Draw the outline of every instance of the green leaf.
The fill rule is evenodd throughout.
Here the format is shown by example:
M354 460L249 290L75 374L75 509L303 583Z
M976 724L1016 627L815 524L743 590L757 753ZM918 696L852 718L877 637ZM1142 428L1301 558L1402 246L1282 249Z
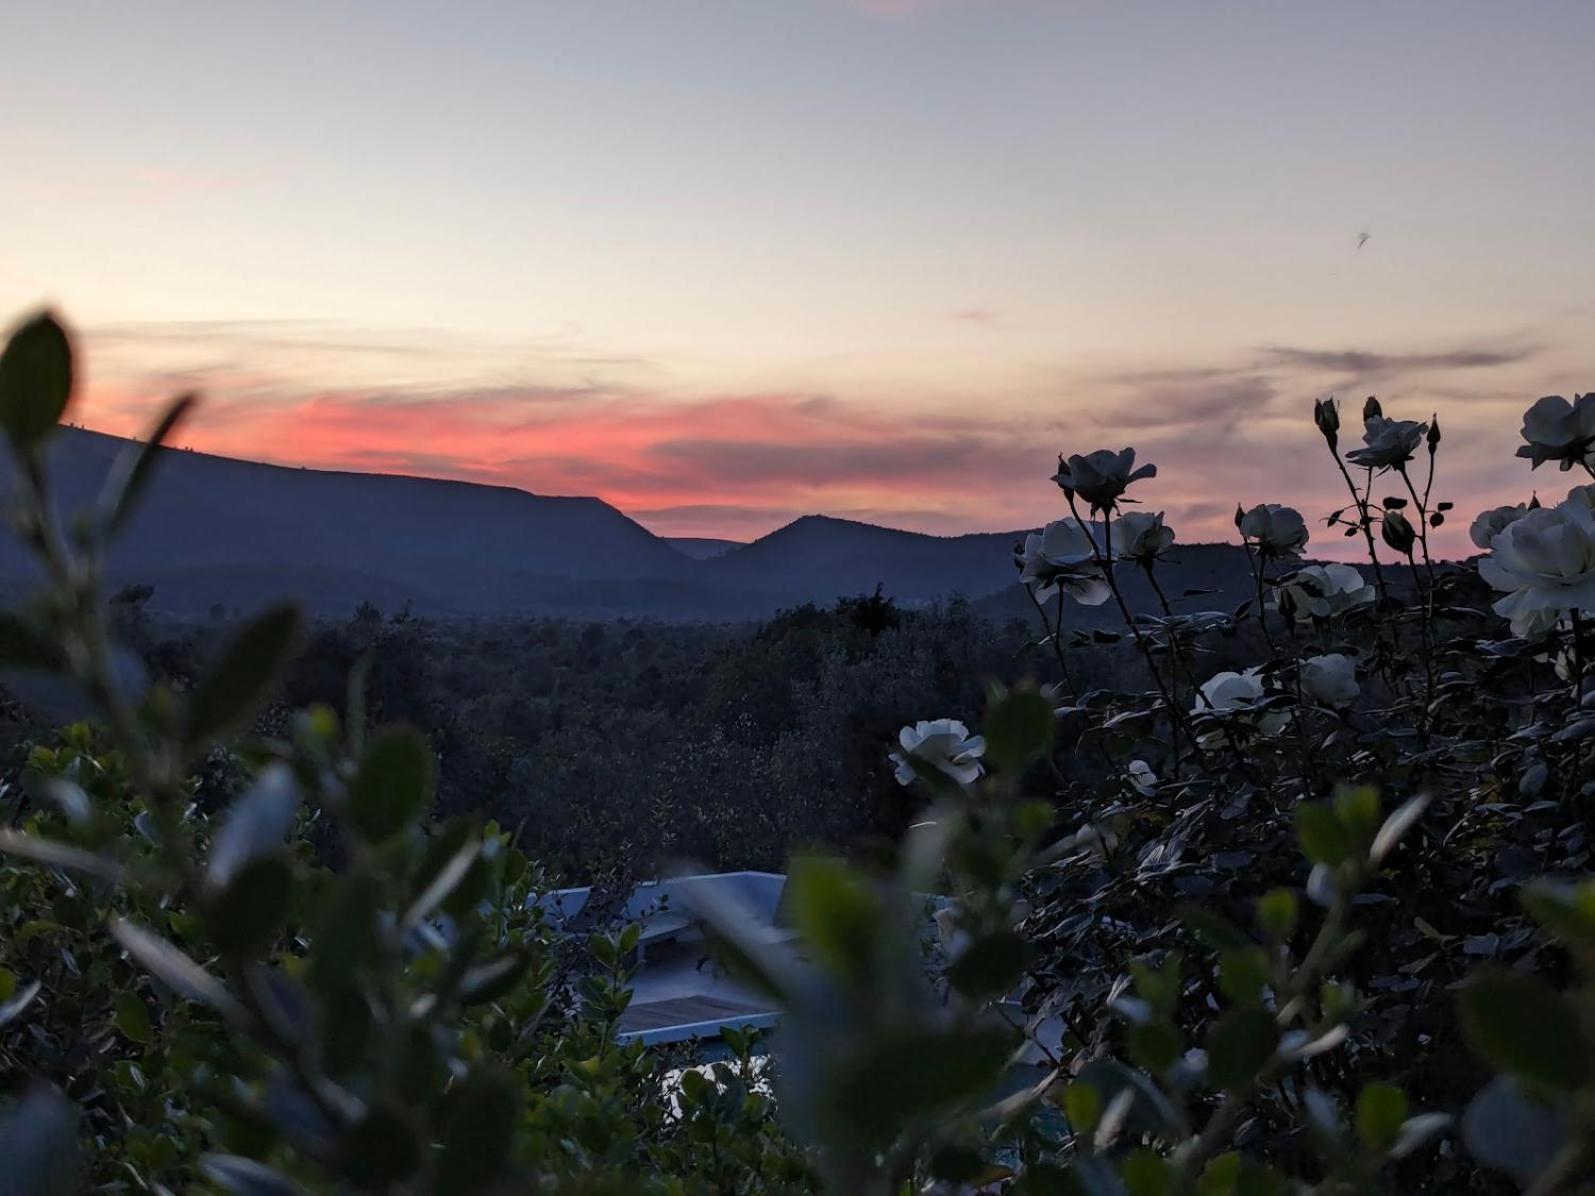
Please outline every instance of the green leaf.
M1250 945L1250 939L1234 925L1222 916L1203 906L1190 902L1183 902L1177 905L1174 912L1179 921L1193 933L1202 944L1212 950L1219 951L1234 949Z
M439 1196L460 1196L483 1189L501 1173L508 1161L520 1110L521 1089L512 1076L493 1070L474 1072L451 1100L437 1167Z
M206 887L214 892L225 889L241 869L257 858L280 851L293 828L300 800L299 789L291 769L284 763L272 763L262 770L248 789L229 806L211 845L206 874Z
M413 1125L396 1110L378 1106L369 1110L364 1118L344 1134L339 1146L338 1161L343 1172L359 1186L382 1191L413 1174L420 1162L419 1138Z
M440 867L404 914L401 923L401 929L407 931L418 925L438 908L462 882L477 861L481 850L481 843L473 839L465 842Z
M524 951L513 951L473 967L466 971L461 981L458 994L461 1005L470 1005L494 1001L514 990L529 968L530 958Z
M100 877L114 882L120 879L121 869L117 862L108 858L61 842L0 827L0 854L15 856L44 866Z
M1288 938L1294 930L1299 913L1299 901L1294 891L1283 888L1276 888L1265 894L1257 901L1257 920L1266 935L1278 940Z
M228 955L244 956L268 945L287 917L293 881L292 871L287 861L279 856L262 856L244 865L210 906L207 923L211 938L221 952Z
M1139 1148L1130 1154L1124 1161L1121 1167L1122 1178L1130 1196L1165 1196L1173 1190L1173 1175L1171 1167L1161 1156L1145 1148Z
M322 991L319 1005L322 1060L329 1074L339 1076L351 1071L364 1055L373 1027L373 1017L368 999L356 983L331 985Z
M1247 1004L1259 1002L1270 980L1268 955L1260 948L1253 945L1224 951L1220 958L1220 985L1223 992L1234 1002Z
M130 514L141 491L153 473L153 465L165 441L187 415L197 401L197 396L190 394L179 397L169 405L144 441L131 443L119 455L108 474L100 498L99 509L101 522L107 533L113 533L120 529Z
M976 940L948 969L948 978L955 991L972 998L993 997L1009 992L1022 978L1032 959L1033 951L1030 945L1022 936L1010 930L996 933Z
M319 990L328 991L344 986L377 958L382 937L378 922L380 894L377 882L365 872L337 877L321 905L315 932L311 940L310 980Z
M1007 1028L914 1030L882 1033L871 1040L840 1068L834 1088L827 1095L827 1115L859 1143L878 1145L891 1139L905 1123L932 1117L957 1106L989 1097L1012 1051L1015 1037Z
M1540 880L1524 887L1521 897L1524 907L1545 929L1587 959L1595 957L1595 881L1586 881L1576 885Z
M20 992L15 992L13 976L11 989L5 993L5 1000L0 1003L0 1027L4 1027L21 1015L38 996L43 989L42 981L35 980L22 988Z
M1019 688L995 696L982 727L987 756L1001 771L1019 773L1051 749L1057 722L1052 704L1033 689Z
M1357 1100L1355 1110L1355 1125L1359 1138L1369 1151L1380 1153L1388 1151L1396 1142L1400 1135L1407 1116L1408 1100L1400 1088L1381 1082L1371 1082L1363 1088Z
M1498 1070L1525 1081L1573 1090L1589 1079L1591 1048L1572 1003L1541 980L1515 973L1484 972L1467 982L1459 997L1461 1026L1473 1050Z
M232 1196L301 1196L301 1189L273 1169L254 1160L236 1155L222 1154L206 1154L200 1161L200 1170L207 1179Z
M131 1041L145 1045L153 1042L153 1030L147 1007L142 999L131 991L123 991L117 995L115 1002L115 1025L119 1032Z
M248 721L265 701L296 652L302 633L303 618L295 606L284 604L269 608L246 625L230 642L207 674L199 681L189 699L185 741L196 746L216 738Z
M1336 818L1347 832L1349 839L1355 842L1368 842L1375 834L1381 823L1381 801L1379 789L1370 786L1342 786L1337 789L1333 801Z
M1463 1140L1471 1154L1484 1165L1510 1174L1525 1188L1557 1157L1572 1131L1566 1110L1553 1108L1526 1096L1513 1080L1499 1076L1484 1087L1467 1106L1461 1125Z
M1273 1015L1260 1008L1248 1008L1231 1011L1214 1023L1207 1040L1209 1075L1215 1087L1227 1090L1237 1089L1247 1084L1261 1072L1273 1055L1278 1039L1278 1031Z
M1350 845L1341 822L1327 805L1320 803L1304 803L1297 808L1296 823L1298 839L1302 850L1309 860L1334 866L1344 861L1351 853Z
M1171 1023L1164 1021L1155 1021L1140 1025L1132 1025L1126 1032L1126 1042L1131 1058L1136 1064L1157 1075L1165 1074L1179 1059L1183 1049L1183 1041L1179 1033Z
M32 317L14 331L0 356L0 423L18 452L28 452L53 431L65 412L74 390L73 350L65 330L51 313L45 312Z
M354 824L369 842L382 843L419 820L431 803L434 786L434 758L425 738L416 730L406 727L395 727L383 730L367 748L349 788L349 814Z
M113 918L110 925L111 934L136 962L157 979L182 996L206 1005L230 1017L241 1017L241 1011L232 996L222 984L172 944L135 924L119 918Z
M858 976L869 968L882 914L877 897L866 884L839 860L820 857L807 857L793 861L784 894L794 924L819 961L845 976Z
M1137 994L1148 1002L1159 1015L1166 1018L1172 1017L1178 1003L1183 984L1181 972L1184 957L1177 951L1166 952L1160 964L1154 964L1150 956L1131 960L1129 966ZM1225 922L1218 933L1223 934L1234 929Z
M1080 1080L1074 1080L1065 1088L1063 1099L1064 1109L1071 1128L1076 1135L1087 1135L1094 1129L1102 1114L1103 1102L1101 1094L1093 1084Z

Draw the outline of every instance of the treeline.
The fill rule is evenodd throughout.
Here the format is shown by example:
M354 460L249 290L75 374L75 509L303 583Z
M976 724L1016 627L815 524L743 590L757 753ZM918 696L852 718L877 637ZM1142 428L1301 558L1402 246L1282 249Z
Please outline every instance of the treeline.
M422 619L364 604L345 621L321 621L257 731L281 734L289 711L323 703L347 717L353 685L372 725L404 722L423 730L439 757L439 811L479 814L516 830L523 848L573 880L601 871L648 872L682 859L716 868L779 868L795 848L818 843L862 849L898 838L912 811L885 755L901 724L929 717L977 718L987 683L1050 675L1052 649L1028 622L994 622L962 602L910 611L877 594L791 609L762 624L713 625L532 619L468 621ZM188 685L230 629L229 621L175 622L146 613L150 587L127 587L110 601L119 636L155 676ZM1112 637L1069 637L1068 655L1078 683L1111 688L1134 682L1139 662ZM11 755L50 733L71 711L24 694L4 704ZM226 790L228 762L217 752L216 793Z

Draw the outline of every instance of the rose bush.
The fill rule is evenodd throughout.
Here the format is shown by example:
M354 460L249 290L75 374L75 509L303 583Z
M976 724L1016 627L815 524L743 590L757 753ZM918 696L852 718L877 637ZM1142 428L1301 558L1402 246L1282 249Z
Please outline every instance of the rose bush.
M1154 471L1124 449L1059 462L1067 516L1025 541L1015 560L1045 624L1027 662L1047 683L992 684L980 727L938 717L906 726L883 769L924 797L896 848L792 862L779 933L698 889L691 898L721 957L777 1003L782 1020L762 1060L751 1036L728 1030L716 1063L617 1042L640 927L604 926L582 941L552 932L534 899L548 879L497 825L431 817L435 756L417 732L367 725L358 674L343 716L324 705L256 722L304 634L292 608L271 608L243 626L191 687L121 669L100 587L103 556L188 402L174 405L79 522L59 523L44 446L73 399L71 340L54 319L23 324L0 357L0 416L20 486L13 521L48 579L38 601L0 619L0 664L71 683L91 720L34 751L6 791L0 948L0 1149L13 1190L464 1193L475 1192L1197 1193L1582 1191L1595 1160L1595 892L1589 812L1595 688L1587 626L1594 541L1587 491L1512 518L1482 517L1489 553L1478 568L1435 560L1427 539L1452 507L1434 496L1439 423L1388 419L1369 401L1363 448L1340 452L1338 405L1318 399L1313 418L1351 500L1324 520L1367 547L1367 571L1344 562L1294 564L1305 539L1276 506L1242 529L1257 595L1234 611L1189 610L1157 580L1175 541L1161 518L1121 509ZM1112 602L1124 618L1121 684L1085 687L1067 668L1074 643L1103 638L1068 628L1070 604ZM1577 404L1533 417L1534 444L1586 463ZM1146 574L1158 610L1133 611L1119 580L1125 566ZM226 793L197 801L197 777L225 755ZM1407 495L1373 499L1379 470L1399 474Z

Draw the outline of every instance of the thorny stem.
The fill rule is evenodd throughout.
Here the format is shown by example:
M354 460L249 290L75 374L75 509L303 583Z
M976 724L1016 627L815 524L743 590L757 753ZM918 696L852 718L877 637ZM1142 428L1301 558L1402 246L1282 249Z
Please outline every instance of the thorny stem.
M1256 617L1271 656L1276 654L1277 649L1267 622L1265 607L1265 581L1263 564L1261 558L1261 548L1255 554L1251 543L1243 537L1243 543L1254 580L1256 599Z
M1062 593L1060 587L1057 619L1056 626L1049 621L1045 607L1028 584L1020 584L1036 610L1044 628L1048 633L1059 669L1072 697L1078 701L1079 691L1074 681L1061 644L1062 606Z
M1376 583L1382 604L1387 597L1387 590L1372 531L1368 498L1359 491L1334 443L1326 438L1326 443L1352 497L1359 514L1359 524L1363 532L1369 556L1375 572ZM1371 491L1371 473L1370 469L1370 487Z
M1177 734L1179 729L1184 727L1183 713L1177 707L1161 674L1146 638L1133 618L1114 573L1112 562L1090 533L1090 523L1080 516L1075 496L1072 491L1065 490L1066 500L1077 521L1086 531L1086 537L1093 555L1114 598L1121 615L1148 667ZM1205 757L1193 734L1186 728L1198 766L1206 770ZM1105 543L1108 533L1108 512L1103 510L1103 527Z

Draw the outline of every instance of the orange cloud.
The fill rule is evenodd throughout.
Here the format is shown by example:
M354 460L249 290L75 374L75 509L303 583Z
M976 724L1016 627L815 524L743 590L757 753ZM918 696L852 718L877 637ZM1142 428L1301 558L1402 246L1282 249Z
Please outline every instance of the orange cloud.
M554 380L444 389L384 349L377 376L410 380L319 389L301 381L360 354L361 345L323 344L307 363L302 335L291 330L206 330L211 365L185 373L132 368L127 361L88 390L78 416L92 427L134 435L150 420L161 395L195 385L210 396L182 437L189 447L238 457L317 467L423 475L518 487L543 494L596 494L663 534L754 537L805 513L823 513L944 534L1031 527L1064 513L1051 476L1057 453L1134 445L1161 470L1136 496L1166 512L1184 542L1233 538L1234 504L1289 501L1316 523L1315 551L1352 553L1321 521L1346 499L1309 416L1311 399L1332 389L1358 396L1346 406L1344 440L1354 443L1359 395L1375 388L1392 397L1391 412L1420 419L1439 409L1447 434L1437 497L1457 502L1457 518L1437 537L1446 552L1467 554L1466 517L1489 504L1525 498L1535 484L1559 498L1568 479L1530 474L1511 455L1523 390L1476 384L1473 375L1523 366L1536 350L1456 348L1409 354L1265 348L1249 364L1060 377L1057 402L1047 410L975 396L955 410L925 410L905 396L886 404L790 392L687 396L648 387L649 364L558 350L516 370ZM1454 388L1411 392L1420 374ZM491 377L494 370L472 366L466 376Z

